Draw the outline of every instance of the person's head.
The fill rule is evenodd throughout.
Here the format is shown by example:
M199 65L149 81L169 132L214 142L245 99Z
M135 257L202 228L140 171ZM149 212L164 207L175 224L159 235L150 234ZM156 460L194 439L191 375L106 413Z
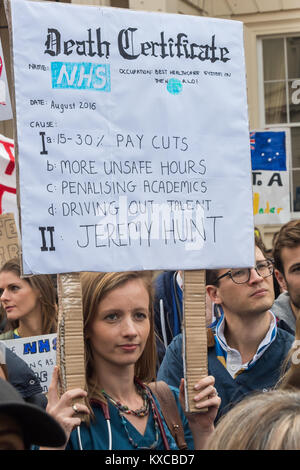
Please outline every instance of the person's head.
M28 449L33 445L37 445L51 447L59 447L64 445L66 440L66 436L63 430L55 420L40 407L25 402L16 389L8 382L0 377L0 450L23 450Z
M135 375L141 380L147 382L153 379L155 375L156 355L154 333L152 277L146 272L131 271L133 272L107 273L81 273L82 296L83 308L86 366L86 377L89 395L93 395L94 391L99 388L95 374L95 365L107 365L113 367L133 367Z
M261 392L257 394L249 396L240 402L221 418L217 424L214 432L209 439L208 450L299 450L300 446L300 391L292 391L274 390L265 393Z
M282 226L275 240L273 252L276 278L282 289L288 291L292 303L298 308L300 308L300 220L293 220Z
M206 275L206 290L212 301L217 305L221 305L225 314L232 314L244 317L247 315L262 314L269 310L274 301L273 272L273 265L271 261L267 259L265 255L259 239L255 238L255 245L256 268L247 268L221 269L207 270Z
M34 311L40 311L42 318L42 330L43 334L53 333L56 332L57 318L56 291L51 276L45 275L36 275L29 277L21 278L20 264L18 259L12 259L4 264L0 270L0 293L1 309L5 314L12 328L19 327L19 321L27 315Z

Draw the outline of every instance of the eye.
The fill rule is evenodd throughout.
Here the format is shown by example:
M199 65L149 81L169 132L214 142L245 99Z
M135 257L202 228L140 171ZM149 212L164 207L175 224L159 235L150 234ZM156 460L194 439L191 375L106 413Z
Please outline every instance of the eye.
M10 290L15 291L19 290L21 288L19 286L15 285L11 285L10 288Z
M300 272L300 265L296 265L298 266L294 266L291 270L291 272L298 273Z
M257 270L259 271L263 271L269 268L269 266L263 263L260 263L256 265Z
M4 291L4 289L0 289L0 296L2 296Z
M236 277L244 276L247 272L245 269L241 269L239 270L232 270L232 275Z
M142 312L136 312L135 314L135 318L139 321L143 321L143 320L148 318L148 315L146 313Z
M112 322L117 320L118 318L118 314L114 312L115 313L110 313L105 316L104 319L105 320Z

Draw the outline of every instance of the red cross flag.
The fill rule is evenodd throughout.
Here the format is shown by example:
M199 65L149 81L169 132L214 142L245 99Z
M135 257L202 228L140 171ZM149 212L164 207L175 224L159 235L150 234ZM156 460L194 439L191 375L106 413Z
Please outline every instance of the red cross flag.
M12 212L15 217L16 225L18 222L18 213L16 195L16 173L15 168L14 145L14 141L0 134L0 214Z

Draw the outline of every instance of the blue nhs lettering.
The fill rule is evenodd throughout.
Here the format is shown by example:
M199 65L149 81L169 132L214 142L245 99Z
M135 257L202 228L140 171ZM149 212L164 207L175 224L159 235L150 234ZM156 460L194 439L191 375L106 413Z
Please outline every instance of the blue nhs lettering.
M51 62L52 88L61 89L73 89L102 91L109 92L111 91L110 80L110 66L107 64L101 64L82 62L78 63L70 62Z
M57 344L57 337L52 338L52 344L51 346L50 339L46 338L47 339L40 339L36 341L25 343L23 345L23 353L24 355L28 354L32 354L43 353L43 352L47 353L51 351L51 349L56 350Z

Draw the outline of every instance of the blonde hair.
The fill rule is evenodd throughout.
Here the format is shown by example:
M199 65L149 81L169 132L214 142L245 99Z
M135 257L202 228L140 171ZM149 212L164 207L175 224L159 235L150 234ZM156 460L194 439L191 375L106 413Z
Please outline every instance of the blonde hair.
M216 426L215 430L209 440L207 447L210 450L299 450L300 446L300 392L296 391L278 390L275 390L263 393L262 392L249 396L240 402L225 415L220 420Z
M143 382L149 382L154 379L156 371L156 355L153 308L153 295L152 278L149 272L131 271L129 272L97 273L86 272L81 274L82 297L84 324L85 352L85 360L86 380L88 395L88 399L97 399L106 403L106 401L101 392L101 384L98 384L94 376L94 364L93 351L89 339L87 338L89 329L94 320L97 310L99 304L106 294L132 280L138 279L142 280L149 296L150 328L149 335L143 353L135 365L135 376Z
M39 298L41 306L42 326L42 334L57 333L57 312L56 291L53 280L50 275L35 275L28 277L21 277L21 272L20 263L18 258L14 258L5 263L1 268L0 272L12 272L21 279L27 282L33 290L39 291ZM9 323L13 330L19 326L19 321L10 321ZM1 317L5 315L5 311L1 305Z

